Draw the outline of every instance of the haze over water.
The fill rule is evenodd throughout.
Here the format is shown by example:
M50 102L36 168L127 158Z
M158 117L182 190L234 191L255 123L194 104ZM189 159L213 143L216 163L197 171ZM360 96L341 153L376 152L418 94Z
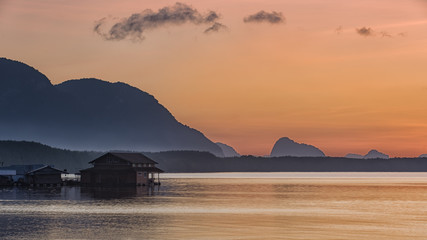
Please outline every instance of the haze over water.
M233 173L221 173L222 177L209 174L184 175L188 178L179 178L175 175L170 175L163 179L161 187L149 193L145 188L115 190L107 189L94 191L75 187L65 187L54 190L1 189L0 194L0 223L2 227L0 239L426 239L427 233L425 226L427 219L427 177L421 173L376 173L363 174L351 173L348 178L343 177L346 173L327 174L311 173L270 174L238 176Z

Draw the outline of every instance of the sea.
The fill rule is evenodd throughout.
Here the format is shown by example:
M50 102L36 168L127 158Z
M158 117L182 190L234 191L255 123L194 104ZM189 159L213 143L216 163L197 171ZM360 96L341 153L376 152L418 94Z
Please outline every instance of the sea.
M150 188L144 187L122 188L85 188L77 186L65 186L57 188L20 188L16 187L0 189L0 239L149 239L158 240L177 239L213 240L222 239L365 239L427 239L427 173L188 173L184 174L161 174L161 185Z

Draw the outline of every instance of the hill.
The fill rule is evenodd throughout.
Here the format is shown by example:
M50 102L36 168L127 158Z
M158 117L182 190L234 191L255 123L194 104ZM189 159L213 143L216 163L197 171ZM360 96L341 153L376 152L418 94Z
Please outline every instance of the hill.
M371 159L378 158L385 159L389 159L389 156L374 149L372 150L371 150L363 157L366 159Z
M286 137L282 137L284 138L281 138L275 143L270 155L272 157L286 156L307 157L321 157L326 155L319 149L311 145L304 144L302 143L298 143Z
M427 158L405 158L375 159L355 159L340 157L264 157L248 156L221 158L207 152L189 151L165 151L167 152L147 153L143 153L159 163L159 167L167 172L427 172ZM81 152L57 149L44 145L32 142L0 141L0 162L4 162L4 166L18 164L33 164L40 163L52 165L61 169L67 169L71 172L76 172L81 169L89 167L88 162L104 153L98 152Z
M53 86L47 77L35 69L23 63L0 57L0 107L2 114L0 121L0 140L26 140L40 142L57 147L78 150L84 150L107 151L113 149L137 151L197 150L210 152L218 156L223 156L221 148L207 138L200 132L177 121L174 116L151 95L127 84L119 82L112 83L96 79L83 79L67 81Z
M84 151L80 152L53 148L49 146L34 142L22 141L0 141L0 162L3 166L14 165L40 164L53 165L57 168L62 169L67 169L70 173L76 172L81 169L87 168L91 165L87 163L99 156L103 153Z

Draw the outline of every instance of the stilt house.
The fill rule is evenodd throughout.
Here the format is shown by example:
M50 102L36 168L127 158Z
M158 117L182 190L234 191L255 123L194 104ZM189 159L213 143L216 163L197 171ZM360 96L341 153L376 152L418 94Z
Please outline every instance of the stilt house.
M87 186L143 186L159 184L159 173L164 172L155 166L158 163L142 154L138 153L126 153L110 152L88 163L93 164L93 167L81 171L81 184Z

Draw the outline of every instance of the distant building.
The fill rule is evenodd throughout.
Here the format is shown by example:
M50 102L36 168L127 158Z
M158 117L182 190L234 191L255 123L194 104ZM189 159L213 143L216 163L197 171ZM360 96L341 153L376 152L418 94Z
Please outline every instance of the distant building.
M25 184L25 180L26 174L27 173L33 170L38 169L47 165L39 164L34 164L30 165L13 165L4 167L0 167L0 171L5 171L9 170L11 171L15 171L15 175L11 175L13 182L21 184Z
M50 166L43 166L43 167L33 170L27 173L26 172L25 182L30 185L37 186L47 187L56 186L61 186L62 182L61 175L62 174L67 172L52 167Z
M15 170L6 170L0 169L0 186L8 186L13 184L13 176L17 175Z
M88 163L95 165L92 168L81 170L81 184L88 186L144 186L156 184L159 184L159 173L163 173L163 171L155 166L158 163L142 154L138 153L120 153L112 152L104 155ZM157 173L157 179L155 178Z

